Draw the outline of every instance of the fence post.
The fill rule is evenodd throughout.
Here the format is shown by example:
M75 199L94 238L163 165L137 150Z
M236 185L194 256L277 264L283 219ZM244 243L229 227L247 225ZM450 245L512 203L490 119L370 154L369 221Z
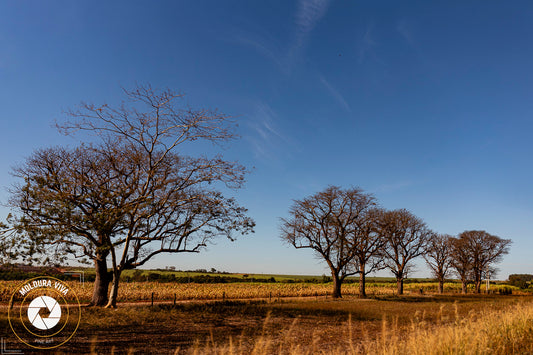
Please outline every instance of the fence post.
M273 301L272 300L272 293L270 290L269 295L269 302Z
M226 295L225 291L223 291L223 293L222 297L223 301L225 301Z
M151 305L153 308L154 302L154 292L152 292L151 295Z
M176 303L176 293L174 293L174 299L173 304L175 307Z

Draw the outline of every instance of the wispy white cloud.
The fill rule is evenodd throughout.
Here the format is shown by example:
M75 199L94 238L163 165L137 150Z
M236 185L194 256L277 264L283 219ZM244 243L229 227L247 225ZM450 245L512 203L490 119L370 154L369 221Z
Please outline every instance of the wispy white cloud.
M414 35L410 25L406 20L399 20L396 26L396 30L409 45L416 48L416 43Z
M321 75L319 77L321 82L328 91L343 108L348 111L351 112L351 108L350 107L346 101L343 96L330 82L326 80L326 78Z
M269 105L263 102L257 102L248 125L250 129L250 133L245 137L251 145L256 156L257 157L269 160L274 160L282 147L287 145L289 141L280 131L276 123L278 119L277 115Z
M325 15L332 0L298 0L297 11L295 18L296 29L292 46L290 48L288 57L291 62L295 60L301 53L306 43L311 32L320 20Z
M332 0L299 0L297 3L297 10L294 19L294 31L288 36L289 41L283 44L279 43L263 29L259 28L252 23L247 26L254 29L246 31L239 30L235 33L228 36L230 41L249 48L275 63L285 75L289 74L294 64L302 54L311 33L319 21L324 17Z
M315 26L318 21L323 17L327 10L331 1L329 0L300 0L298 3L298 10L296 16L296 23L299 27L299 31L303 33L307 33L311 31Z
M370 57L373 58L376 58L375 49L377 46L377 42L374 38L374 33L373 24L367 25L364 33L361 37L358 44L359 50L359 56L358 54L359 63L363 62Z
M263 36L252 32L241 32L232 36L232 41L238 44L249 48L256 52L265 58L273 62L283 73L288 73L289 69L285 52L281 50L279 45L273 40L267 36Z

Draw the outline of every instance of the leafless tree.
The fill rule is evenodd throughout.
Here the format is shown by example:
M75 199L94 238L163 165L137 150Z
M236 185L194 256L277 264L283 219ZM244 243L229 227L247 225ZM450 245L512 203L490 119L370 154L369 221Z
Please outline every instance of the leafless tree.
M471 253L467 246L466 240L461 238L451 238L451 258L452 256L451 264L456 274L461 281L462 285L462 293L466 295L468 284L472 277L472 268L473 258Z
M403 209L389 211L382 211L379 222L380 224L380 232L387 242L384 251L385 258L384 262L386 266L394 275L397 281L397 290L399 295L403 294L403 282L410 270L412 260L424 254L428 239L432 232L428 229L425 223L420 219L407 210Z
M504 239L490 234L485 231L475 230L465 231L458 236L458 239L462 241L462 245L470 255L471 259L471 269L476 293L480 293L481 283L484 275L493 269L493 265L501 261L504 255L508 254L511 242L513 242L509 239Z
M24 236L27 254L41 253L49 255L52 247L57 254L71 253L77 256L86 256L94 261L96 276L92 305L116 306L120 275L123 270L136 268L160 253L200 252L214 237L222 235L232 239L234 232L245 234L253 230L254 223L246 214L246 209L237 205L234 199L225 197L220 190L221 186L237 189L243 186L246 169L238 163L226 161L221 157L191 157L178 154L177 149L187 143L200 140L221 144L235 137L227 117L215 111L178 108L177 101L183 96L170 90L156 91L149 86L139 85L132 90L124 90L127 100L116 108L105 105L82 104L79 109L68 112L69 120L57 127L67 135L82 131L94 134L101 139L100 143L87 144L74 148L55 147L36 151L14 174L23 181L14 188L10 203L20 214L12 220L11 235ZM111 257L112 277L108 278L107 263ZM108 295L110 281L113 289Z
M449 274L452 264L452 256L451 254L452 250L451 239L452 237L448 235L438 234L434 234L430 236L426 250L423 256L439 284L438 287L438 292L442 295L444 288L444 283L445 279Z
M386 244L386 239L382 237L379 231L378 218L381 211L377 209L370 209L364 213L354 221L355 225L353 237L349 237L354 254L354 263L356 272L359 276L359 298L366 298L366 275L378 270L384 268L383 257L383 250Z
M375 205L374 199L371 195L363 193L361 189L355 188L345 190L335 186L330 186L323 191L301 200L295 200L289 211L290 218L282 219L281 232L282 239L297 248L308 248L314 250L319 258L323 259L329 266L333 281L333 288L332 297L337 298L341 297L341 286L346 277L357 274L353 264L355 253L353 245L353 238L356 234L357 220L363 217L366 211Z

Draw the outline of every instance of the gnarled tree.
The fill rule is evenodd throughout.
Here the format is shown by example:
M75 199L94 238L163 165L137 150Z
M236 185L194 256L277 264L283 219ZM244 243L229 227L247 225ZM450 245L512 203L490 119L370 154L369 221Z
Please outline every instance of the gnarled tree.
M461 281L462 285L462 293L466 295L468 288L468 284L472 278L472 264L473 260L472 255L469 250L467 246L466 240L462 238L451 238L451 263L452 267L457 275Z
M333 281L333 288L332 297L337 298L341 297L341 285L345 278L358 272L353 267L353 261L355 254L353 239L356 234L357 225L356 221L362 218L365 213L375 205L375 200L371 195L363 193L361 189L355 188L345 190L335 186L330 186L323 191L301 200L295 200L289 211L290 218L282 219L281 232L282 239L297 248L308 248L314 250L319 258L323 259L329 266Z
M170 90L157 91L148 86L138 86L132 90L123 90L128 101L115 108L105 105L82 104L78 110L68 112L69 121L57 127L66 134L83 131L95 134L102 142L71 148L49 148L36 151L14 174L24 181L14 188L10 204L19 212L11 221L11 233L3 234L24 239L26 255L39 253L50 256L50 247L59 255L66 253L88 257L93 260L97 274L92 301L93 305L116 306L120 275L123 270L136 268L161 253L199 252L211 239L222 235L231 239L234 233L247 233L253 230L254 223L246 214L246 209L237 205L234 199L225 197L219 188L224 186L236 189L242 187L247 169L237 163L224 160L220 155L212 158L187 156L178 153L178 148L197 140L209 141L218 144L234 138L231 124L226 116L215 111L178 108L177 101L183 96ZM112 266L111 280L108 276L108 258ZM113 288L108 296L110 281Z
M445 278L449 275L452 264L452 253L451 236L440 234L434 234L430 236L426 250L423 256L438 282L438 291L441 295L444 290L444 284Z
M397 281L397 290L399 295L403 294L403 282L410 271L412 260L424 254L431 231L427 227L425 223L420 219L407 210L403 209L389 211L382 211L379 221L381 234L387 241L384 250L384 262L386 266L393 274Z
M475 230L471 230L459 234L458 238L461 242L461 246L469 253L471 260L471 270L476 294L477 293L481 293L480 289L483 276L487 276L490 271L494 269L493 265L501 261L504 255L508 254L510 245L512 241L509 239L503 239L497 236L489 234L485 231Z
M378 270L384 268L383 257L383 250L386 244L386 241L379 232L379 226L378 221L380 213L380 209L371 209L359 215L361 217L354 220L355 227L353 230L353 235L349 238L354 255L354 264L356 272L359 276L359 298L366 298L366 275Z

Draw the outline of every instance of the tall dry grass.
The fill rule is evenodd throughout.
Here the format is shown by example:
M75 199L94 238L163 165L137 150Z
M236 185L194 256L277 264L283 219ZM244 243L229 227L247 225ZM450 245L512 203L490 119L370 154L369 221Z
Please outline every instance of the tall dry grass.
M445 324L429 325L423 320L424 316L416 313L409 329L399 328L396 321L384 318L382 322L381 336L377 339L362 339L353 331L354 325L350 318L345 325L345 338L338 342L342 344L331 348L324 348L315 337L308 339L295 339L292 333L297 327L297 321L277 339L263 334L251 342L247 338L231 339L225 344L219 345L212 342L202 345L198 344L184 353L196 355L210 354L217 355L239 355L250 354L255 355L278 354L302 355L321 354L341 355L339 354L429 355L460 354L464 355L485 354L533 354L533 305L521 303L499 311L488 310L480 314L472 314L464 319L457 314L454 322ZM175 353L181 353L179 348ZM267 317L265 324L269 322Z

